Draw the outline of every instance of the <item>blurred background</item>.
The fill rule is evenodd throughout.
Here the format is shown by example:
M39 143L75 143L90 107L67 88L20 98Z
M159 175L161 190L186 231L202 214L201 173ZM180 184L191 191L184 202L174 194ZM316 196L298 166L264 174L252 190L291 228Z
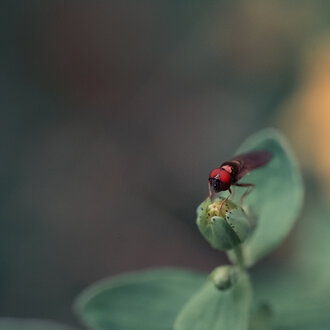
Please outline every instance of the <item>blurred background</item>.
M211 249L201 237L195 225L195 208L207 195L207 178L210 170L229 158L248 135L267 126L275 126L284 131L294 146L304 170L308 190L307 201L320 190L325 197L330 191L330 22L327 15L330 5L328 1L277 1L273 0L201 1L22 1L1 1L1 11L0 142L1 150L0 173L0 315L5 316L49 318L72 324L76 323L71 308L74 297L86 286L99 279L127 271L158 266L177 266L209 271L222 262L226 262L225 256ZM296 230L281 249L263 262L259 267L287 264L298 235Z

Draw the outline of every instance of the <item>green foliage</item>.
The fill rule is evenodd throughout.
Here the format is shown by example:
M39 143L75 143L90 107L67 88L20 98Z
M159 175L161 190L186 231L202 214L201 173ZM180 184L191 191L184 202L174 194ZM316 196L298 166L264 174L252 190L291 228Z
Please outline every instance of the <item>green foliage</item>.
M308 208L304 210L303 216L301 220L301 226L298 227L291 257L287 262L291 266L281 270L272 269L260 271L254 275L254 281L255 295L256 299L266 299L271 305L274 312L274 330L303 330L316 329L318 330L329 329L330 321L330 287L329 278L330 272L328 252L330 248L330 207L320 202L321 196L313 196L309 201Z
M251 299L251 289L249 279L246 273L241 273L236 284L225 290L219 290L211 281L207 282L204 286L183 308L175 322L174 330L199 330L203 329L212 330L226 330L230 329L241 330L248 330L248 324Z
M92 286L83 292L77 300L75 306L77 314L81 321L87 325L92 329L103 330L168 330L172 329L175 318L178 312L186 302L198 289L205 281L205 276L192 272L182 270L164 269L133 273L102 281Z
M30 319L19 319L5 318L1 318L0 321L0 330L75 330L75 329L67 326L61 325L57 323L50 321L46 321Z
M235 265L218 266L211 274L206 284L204 276L189 271L168 269L132 273L97 283L84 291L77 300L75 306L76 312L81 321L91 329L98 330L172 330L196 330L270 330L273 319L276 330L296 330L293 325L300 324L300 329L304 329L305 323L300 321L294 311L297 305L302 306L304 287L299 285L299 291L295 291L290 298L283 301L283 292L291 292L284 286L276 288L276 283L267 284L276 290L272 295L263 297L261 293L267 293L267 289L258 287L255 302L252 304L252 292L249 277L244 266L251 266L278 246L288 234L299 214L303 198L303 188L301 176L295 159L284 137L274 130L268 129L251 136L237 152L246 153L257 150L269 150L272 154L272 159L267 165L253 171L241 181L256 184L255 189L244 199L243 210L238 205L243 189L237 188L235 203L231 201L222 202L224 197L219 197L212 201L208 198L197 208L197 226L204 238L216 249L226 250ZM322 318L315 322L319 312L311 311L312 318L306 319L307 324L318 323L320 329L329 320ZM265 298L272 305L255 303Z
M263 303L261 304L257 304L253 309L250 316L249 325L249 330L271 330L272 328L272 317L273 319L272 311L268 304Z
M300 172L295 158L285 138L279 133L272 129L266 129L252 136L238 149L237 154L246 153L257 150L267 149L272 153L272 159L266 166L255 170L241 180L240 182L248 182L256 185L255 189L244 199L244 206L247 207L249 213L255 215L257 219L256 227L250 237L244 244L244 249L245 263L249 266L253 265L261 258L268 254L280 244L290 231L299 214L302 204L304 191Z
M255 281L256 285L254 285L256 299L266 299L272 308L273 312L272 329L277 330L290 330L329 329L330 321L330 291L324 288L324 292L318 291L317 285L313 289L313 284L318 284L313 281L313 278L307 277L300 278L298 271L284 272L279 273L274 270L268 274L262 274L269 279L264 282L260 277ZM316 276L318 271L315 271Z

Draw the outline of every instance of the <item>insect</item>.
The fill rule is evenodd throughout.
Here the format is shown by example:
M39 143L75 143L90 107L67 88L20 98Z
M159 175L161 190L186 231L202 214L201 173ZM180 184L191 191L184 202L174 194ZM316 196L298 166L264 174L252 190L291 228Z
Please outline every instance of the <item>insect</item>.
M241 207L244 198L251 190L255 185L251 183L237 183L241 178L250 172L260 167L264 166L271 160L272 156L270 152L266 150L261 150L235 156L234 158L221 164L218 168L214 169L210 172L208 182L209 180L209 198L213 197L212 196L212 188L215 193L228 190L230 193L228 197L221 202L220 209L221 211L222 206L233 193L231 186L247 187L247 189L242 196L240 201Z

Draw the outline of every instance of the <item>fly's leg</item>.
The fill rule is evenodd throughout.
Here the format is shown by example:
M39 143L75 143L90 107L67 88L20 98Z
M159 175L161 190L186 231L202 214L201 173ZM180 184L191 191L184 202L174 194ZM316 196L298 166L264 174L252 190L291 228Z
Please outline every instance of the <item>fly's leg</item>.
M228 189L230 193L221 203L219 209L220 214L221 214L221 210L224 204L229 198L231 195L232 197L233 192L230 188Z
M209 199L213 198L212 197L212 192L210 183L208 183L209 196L208 194Z
M231 188L231 198L234 199L235 194L235 190L233 186Z
M243 187L247 187L246 191L243 194L240 199L240 206L242 209L243 202L244 198L252 191L255 186L255 184L247 183L241 183L243 184L236 183L235 186Z

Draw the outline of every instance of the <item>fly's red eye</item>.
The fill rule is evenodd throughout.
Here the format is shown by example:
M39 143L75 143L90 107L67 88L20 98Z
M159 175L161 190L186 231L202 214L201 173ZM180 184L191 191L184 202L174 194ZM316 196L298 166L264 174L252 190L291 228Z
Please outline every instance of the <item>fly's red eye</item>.
M226 172L228 171L222 170L221 170L219 174L219 178L221 182L225 183L229 183L231 181L231 177L230 173Z
M209 175L209 179L219 178L219 176L221 171L222 170L218 168L213 170L212 170Z

